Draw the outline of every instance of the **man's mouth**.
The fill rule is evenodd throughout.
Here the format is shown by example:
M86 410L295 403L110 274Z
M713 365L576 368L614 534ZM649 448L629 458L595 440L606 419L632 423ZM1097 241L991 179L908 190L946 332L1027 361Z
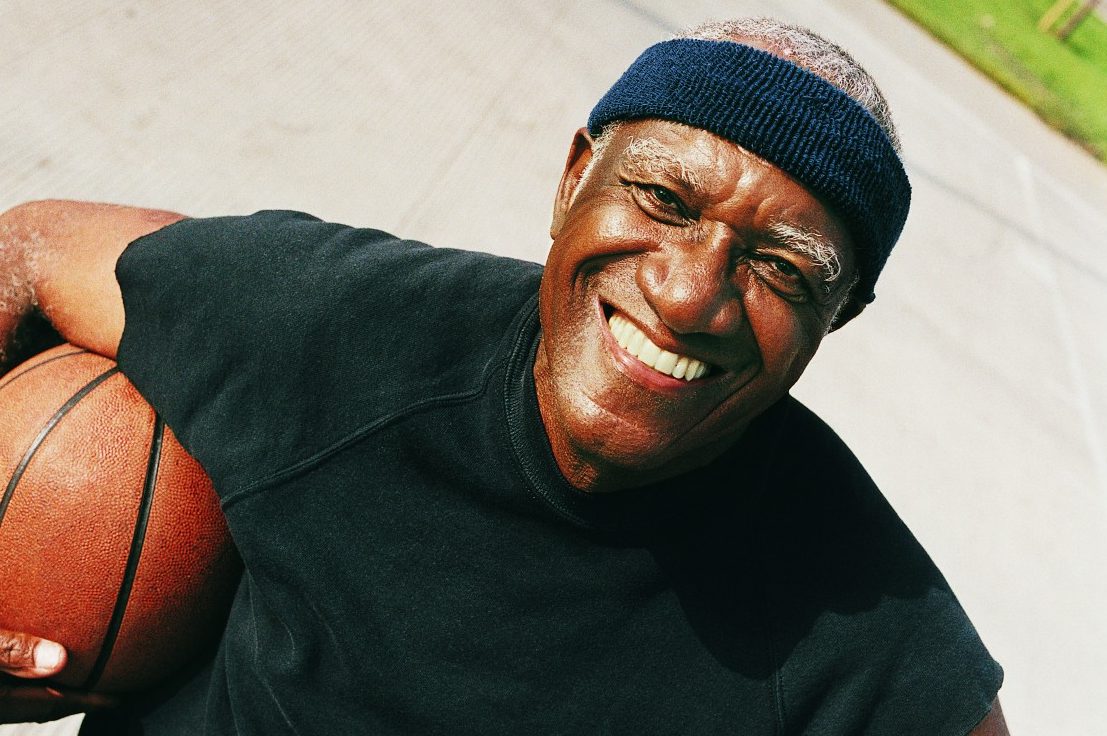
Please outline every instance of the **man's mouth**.
M608 320L610 330L618 345L630 355L648 367L662 374L689 382L706 376L711 368L700 360L661 349L654 343L634 324L618 313L613 313Z

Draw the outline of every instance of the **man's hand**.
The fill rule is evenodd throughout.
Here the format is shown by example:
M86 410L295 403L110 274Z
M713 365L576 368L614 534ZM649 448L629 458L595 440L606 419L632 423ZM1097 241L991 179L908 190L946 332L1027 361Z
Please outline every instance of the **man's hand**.
M57 675L66 665L66 652L59 644L24 634L0 630L0 723L53 720L78 712L110 707L116 703L107 696L77 692L35 681Z

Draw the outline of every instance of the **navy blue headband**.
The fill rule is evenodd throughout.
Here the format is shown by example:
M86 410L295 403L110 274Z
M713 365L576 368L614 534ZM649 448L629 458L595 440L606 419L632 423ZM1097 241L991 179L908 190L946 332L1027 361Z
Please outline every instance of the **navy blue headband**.
M904 168L890 140L870 113L852 98L822 78L790 62L756 48L728 41L677 39L656 44L645 51L601 99L589 116L588 127L593 136L599 135L605 125L618 120L661 118L701 128L730 140L772 162L808 188L840 216L854 239L860 278L857 294L865 301L871 301L876 280L903 227L909 209L911 190Z

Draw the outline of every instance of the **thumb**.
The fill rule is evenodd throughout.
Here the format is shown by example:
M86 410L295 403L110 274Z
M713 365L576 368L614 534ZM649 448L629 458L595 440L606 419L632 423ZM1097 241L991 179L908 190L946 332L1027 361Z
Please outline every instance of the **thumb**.
M0 630L0 671L14 676L32 678L49 677L59 672L65 665L67 656L63 647L57 643L26 634Z

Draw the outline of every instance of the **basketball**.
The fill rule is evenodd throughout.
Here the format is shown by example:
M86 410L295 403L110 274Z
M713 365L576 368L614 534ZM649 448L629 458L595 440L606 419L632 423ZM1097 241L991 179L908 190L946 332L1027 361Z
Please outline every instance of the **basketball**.
M97 692L124 693L149 689L176 672L219 638L241 569L210 480L111 360L70 345L60 345L33 358L0 377L0 602L0 628L25 632L59 642L68 650L69 659L56 684Z

